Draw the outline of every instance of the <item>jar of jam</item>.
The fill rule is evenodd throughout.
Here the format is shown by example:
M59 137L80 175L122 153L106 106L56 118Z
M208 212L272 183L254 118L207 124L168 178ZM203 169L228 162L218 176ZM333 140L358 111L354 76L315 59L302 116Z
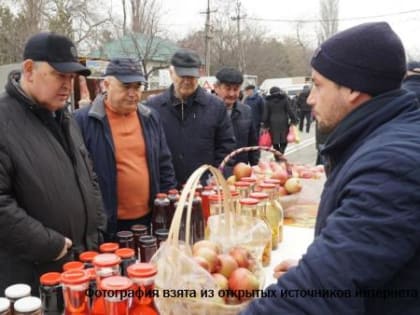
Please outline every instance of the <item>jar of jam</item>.
M100 245L99 249L101 253L113 253L119 248L119 244L114 242L108 242Z
M134 251L134 245L135 247L134 240L134 233L130 231L120 231L116 234L119 245L119 248L132 248Z
M205 223L203 214L203 210L201 204L201 199L199 193L196 192L193 199L191 212L190 233L191 237L190 242L192 244L204 239L205 227Z
M139 239L139 244L140 248L139 249L141 262L150 262L150 260L157 250L157 244L156 237L152 236L141 236Z
M93 267L93 263L92 262L94 257L98 255L99 253L95 251L84 251L86 252L82 252L79 256L80 261L82 261L83 262L86 269L88 268L92 268Z
M128 290L130 290L133 284L131 280L125 277L119 276L115 276L104 279L101 283L101 288L104 293L104 299L105 315L127 315L129 308L129 297Z
M252 177L242 177L240 180L240 181L249 183L250 192L253 192L256 184L256 178Z
M249 182L237 181L239 182L235 182L234 185L237 192L239 192L240 198L245 198L249 196L251 184Z
M157 242L157 247L160 248L162 242L166 241L168 237L169 230L167 229L157 229L159 230L155 231L155 235Z
M85 267L84 263L80 261L71 261L66 263L62 265L63 271L74 270L83 270Z
M111 276L115 276L120 275L120 266L121 258L115 254L100 254L94 257L93 262L95 269L97 281L97 287L99 287L98 285L103 279Z
M168 219L168 215L170 212L170 202L165 193L157 193L155 201L154 199L154 204L152 216L152 232L154 233L155 230L162 228L168 228L169 226Z
M250 198L243 198L239 200L239 201L241 208L240 214L244 216L256 217L257 209L258 199Z
M61 274L57 272L50 272L44 274L40 277L40 281L39 292L42 304L43 313L46 315L61 315L64 310L64 301L61 283Z
M94 300L94 297L97 290L98 289L96 285L96 275L95 268L92 267L84 270L88 273L89 279L89 284L88 288L89 292L89 296L91 296L91 298L89 300L89 307L92 308Z
M173 217L175 213L175 208L176 210L175 204L179 199L179 191L176 189L172 189L168 191L168 195L167 196L169 200L169 209L167 217L168 223L168 228L169 228L172 222Z
M209 196L217 194L216 193L212 186L205 186L204 189L201 194L201 198L203 211L203 214L205 222L207 222L207 220L210 215Z
M134 249L130 248L120 248L114 253L117 255L121 258L120 268L121 270L121 275L125 276L127 275L126 273L127 267L135 263L136 261L135 253Z
M25 297L30 296L31 292L31 288L28 284L18 283L20 284L15 284L7 287L4 292L6 297L10 302L10 306L11 312L13 315L14 311L14 302L21 298Z
M14 307L15 315L42 315L42 305L41 301L38 297L28 296L30 297L25 297L18 300L14 303Z
M0 297L0 315L9 315L11 314L10 305L10 301L6 298Z
M135 225L131 226L131 230L133 233L134 240L135 252L137 259L139 259L138 246L139 246L138 241L139 236L148 235L148 229L146 225L138 224Z
M65 315L89 315L89 304L88 297L86 291L89 285L89 277L88 273L84 270L69 270L61 274L61 282L63 286L63 291L65 306Z

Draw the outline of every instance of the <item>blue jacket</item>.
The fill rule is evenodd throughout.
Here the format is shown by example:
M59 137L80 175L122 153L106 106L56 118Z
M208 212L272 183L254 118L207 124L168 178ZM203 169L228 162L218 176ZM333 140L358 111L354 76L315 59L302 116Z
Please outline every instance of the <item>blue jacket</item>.
M252 120L252 114L251 109L248 105L236 102L232 108L231 119L234 130L236 141L236 148L239 148L249 146L257 146L258 144L257 134ZM248 163L252 165L258 164L259 158L259 151L254 151L246 153L241 153L235 157L235 163L241 162Z
M215 96L198 87L195 93L184 103L182 103L174 97L173 85L168 90L148 100L147 105L157 110L161 117L169 147L173 157L173 161L177 180L179 184L185 183L190 175L199 167L204 164L209 164L217 167L221 162L235 147L235 139L231 121L227 113L226 108L222 101Z
M316 237L297 266L281 277L276 284L268 288L277 292L277 298L269 298L253 301L243 314L327 314L411 315L420 314L420 124L420 111L417 107L414 95L403 90L395 90L379 96L367 102L345 117L330 135L322 152L327 160L328 177L322 196L315 231ZM298 289L297 295L281 297L281 291ZM388 294L387 299L382 296Z
M253 120L256 130L259 130L261 122L262 122L262 118L264 110L264 98L257 93L255 91L254 94L250 96L246 97L244 103L250 106L252 111Z
M418 75L411 75L407 77L403 80L402 87L403 88L409 91L411 91L415 93L420 103L420 74Z
M75 112L75 117L80 127L87 148L90 153L98 179L108 219L108 233L116 233L118 196L116 183L117 175L115 162L114 147L112 136L104 105L104 95L98 95L91 105ZM150 186L150 204L152 205L154 197L158 192L166 192L170 189L176 187L176 183L173 166L171 160L171 155L167 145L161 122L157 113L144 105L138 104L138 115L141 122L147 153L147 160L149 168Z

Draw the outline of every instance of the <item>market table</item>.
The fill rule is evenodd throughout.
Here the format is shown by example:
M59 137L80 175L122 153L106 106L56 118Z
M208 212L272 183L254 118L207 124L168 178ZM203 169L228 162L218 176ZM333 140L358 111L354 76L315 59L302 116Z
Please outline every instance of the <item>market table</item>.
M314 228L305 228L285 225L283 228L283 242L279 244L278 248L274 251L271 252L271 262L269 266L264 268L265 274L265 287L276 282L276 280L273 276L274 267L278 265L282 261L286 259L299 259L305 253L307 248L312 242L314 238Z

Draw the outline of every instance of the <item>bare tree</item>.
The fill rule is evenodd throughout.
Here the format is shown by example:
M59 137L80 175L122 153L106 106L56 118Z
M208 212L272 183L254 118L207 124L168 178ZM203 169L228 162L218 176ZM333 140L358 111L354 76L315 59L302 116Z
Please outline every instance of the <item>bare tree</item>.
M320 24L320 28L318 32L318 43L321 43L331 36L337 32L338 28L339 3L339 0L321 0L320 5L320 13L321 19Z

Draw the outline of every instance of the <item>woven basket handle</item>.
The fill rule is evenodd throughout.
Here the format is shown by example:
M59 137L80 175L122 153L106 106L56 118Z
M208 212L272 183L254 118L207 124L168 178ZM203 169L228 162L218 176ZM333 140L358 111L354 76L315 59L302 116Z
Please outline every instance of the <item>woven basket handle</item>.
M167 242L177 247L179 246L179 234L181 226L182 216L186 206L187 206L185 232L185 240L188 245L191 239L190 232L192 205L194 197L194 194L202 176L208 171L212 174L216 182L223 190L223 205L224 213L230 215L226 215L227 228L226 235L229 235L233 232L231 226L230 217L234 212L232 205L229 201L231 200L231 194L227 184L223 176L219 170L212 166L208 165L202 165L189 177L183 189L174 214L168 236ZM220 191L218 193L221 201Z
M229 161L235 156L238 154L245 152L255 151L259 150L272 152L274 155L278 157L280 161L284 161L287 166L287 161L284 157L282 153L274 149L269 147L257 146L253 146L249 147L244 147L237 149L233 151L228 155L227 155L218 167L221 172L223 172L224 168Z

